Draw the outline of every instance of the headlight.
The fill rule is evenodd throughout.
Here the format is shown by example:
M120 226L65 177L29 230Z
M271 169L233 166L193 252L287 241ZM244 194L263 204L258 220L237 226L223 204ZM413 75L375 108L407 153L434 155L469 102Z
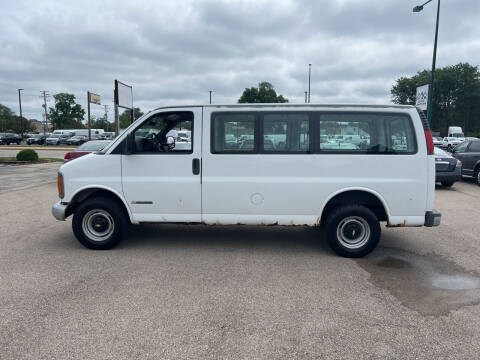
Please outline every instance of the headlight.
M58 193L60 198L63 199L64 195L64 191L63 174L59 172L58 173L57 177Z
M457 159L456 167L457 165L457 167L461 167L462 166L462 162L461 161Z

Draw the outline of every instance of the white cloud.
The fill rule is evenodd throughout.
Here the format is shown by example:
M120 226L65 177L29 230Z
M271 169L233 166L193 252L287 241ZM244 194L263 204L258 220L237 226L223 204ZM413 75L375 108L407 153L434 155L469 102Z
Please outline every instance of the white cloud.
M277 90L293 102L303 102L307 83L308 63L312 63L312 102L349 102L378 103L390 101L390 89L395 79L429 67L431 62L435 12L435 2L426 6L423 12L414 15L411 10L417 1L375 0L297 1L132 1L122 0L104 2L86 1L78 3L46 0L41 2L19 1L3 4L0 28L0 102L18 111L17 88L24 88L23 107L25 116L40 119L42 110L39 90L47 89L52 93L72 92L85 107L87 90L99 93L104 103L112 104L114 78L133 85L135 105L145 110L169 104L207 103L209 89L215 89L213 98L216 103L235 103L245 87L253 86L262 81L271 81ZM463 61L478 65L480 26L477 19L480 8L479 0L466 0L462 2L443 2L439 39L438 65L443 66ZM95 106L92 114L101 116L103 108Z

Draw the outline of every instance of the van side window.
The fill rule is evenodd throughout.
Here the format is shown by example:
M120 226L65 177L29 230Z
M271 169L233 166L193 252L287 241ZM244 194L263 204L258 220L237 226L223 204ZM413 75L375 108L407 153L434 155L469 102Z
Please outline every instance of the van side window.
M304 153L309 151L309 115L306 113L301 114L291 113L274 113L270 114L265 114L263 118L263 151L268 152L287 152Z
M379 128L376 123L378 116L367 114L352 113L350 114L333 113L331 114L321 114L319 124L320 137L319 138L319 149L323 152L370 153L376 153L384 151L385 147L384 141L380 141L381 135L379 132Z
M386 116L387 129L389 126L390 132L389 130L390 143L388 147L388 152L403 153L412 153L416 152L415 134L409 118L405 116Z
M193 127L193 113L189 111L184 111L180 112L171 112L155 114L148 119L138 128L134 131L134 153L139 154L143 153L148 154L156 153L160 154L171 153L192 153L192 141L184 141L178 137L178 132L192 131Z
M212 140L211 147L213 153L252 153L256 151L255 140L255 130L256 124L255 115L250 113L214 113L212 117Z

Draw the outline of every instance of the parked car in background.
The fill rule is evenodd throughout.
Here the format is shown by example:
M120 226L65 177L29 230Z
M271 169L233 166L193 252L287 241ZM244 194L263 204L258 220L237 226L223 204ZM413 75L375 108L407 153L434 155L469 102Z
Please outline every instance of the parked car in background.
M106 139L109 140L113 140L115 137L115 132L105 132L104 134Z
M448 129L448 137L453 137L457 138L462 141L466 140L465 139L465 136L461 127L455 126L450 126Z
M30 137L26 140L27 145L43 145L46 137L47 137L51 135L47 133L46 135L44 134L35 134Z
M433 137L433 140L434 146L438 147L442 147L443 143L443 138L441 137Z
M0 133L0 144L5 145L10 145L11 143L15 143L19 146L22 140L21 136L13 133Z
M452 154L454 157L462 162L462 176L473 177L478 185L480 186L480 139L475 139L473 140L468 140L454 148Z
M94 141L90 141L86 142L79 147L74 151L66 153L64 157L64 162L67 162L80 157L88 154L94 152L102 150L105 147L112 141L109 140L96 140Z
M439 182L446 187L451 187L454 183L461 180L462 176L462 162L451 155L447 152L437 147L436 146L434 150L435 160L436 176L434 181Z
M66 144L67 140L72 136L69 134L52 134L51 136L46 139L47 145L59 145Z
M451 151L455 146L456 146L463 142L459 139L455 137L446 137L444 138L443 139L442 146L440 146L444 149Z
M88 141L88 137L86 136L81 135L78 135L74 136L70 137L72 138L67 139L66 144L69 145L74 145L78 146Z

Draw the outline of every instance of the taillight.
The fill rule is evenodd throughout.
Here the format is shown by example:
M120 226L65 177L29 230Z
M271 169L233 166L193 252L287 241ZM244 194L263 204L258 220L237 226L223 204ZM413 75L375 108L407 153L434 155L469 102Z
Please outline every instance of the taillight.
M71 153L69 152L67 152L64 157L64 162L69 162L67 161L71 160Z
M58 173L57 177L58 193L60 198L63 198L64 196L64 192L63 175L60 173Z
M430 155L434 155L434 146L432 134L430 130L425 130L425 136L427 148L427 154Z

